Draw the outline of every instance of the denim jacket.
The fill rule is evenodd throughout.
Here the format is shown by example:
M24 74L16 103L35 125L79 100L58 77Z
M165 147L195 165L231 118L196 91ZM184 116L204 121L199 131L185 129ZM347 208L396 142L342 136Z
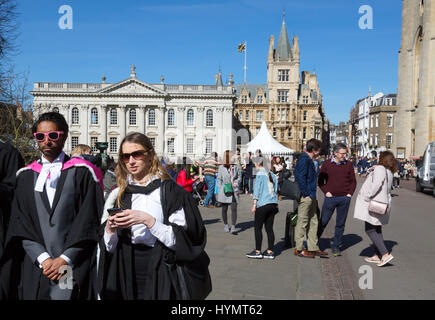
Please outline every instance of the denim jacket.
M263 167L257 172L255 181L253 199L257 199L257 208L269 204L277 204L278 202L277 192L278 188L278 182L276 176L270 171L274 184L270 183L269 179L269 175Z

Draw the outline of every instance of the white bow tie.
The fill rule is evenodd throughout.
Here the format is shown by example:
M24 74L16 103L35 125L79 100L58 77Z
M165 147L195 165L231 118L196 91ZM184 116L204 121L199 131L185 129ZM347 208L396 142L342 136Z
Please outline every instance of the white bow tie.
M50 179L51 181L50 186L54 188L56 184L58 179L60 178L62 166L63 165L60 161L55 163L44 163L41 171L36 182L35 188L34 190L39 192L43 192L43 189L47 179L50 174Z

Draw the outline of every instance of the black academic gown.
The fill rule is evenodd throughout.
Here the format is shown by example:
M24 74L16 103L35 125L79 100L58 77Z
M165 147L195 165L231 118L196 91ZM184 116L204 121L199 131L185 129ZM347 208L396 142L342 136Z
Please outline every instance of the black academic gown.
M15 177L18 170L24 166L24 161L19 152L9 144L0 141L0 258L2 257L7 227L9 221L11 205L15 186Z
M17 185L13 202L9 228L6 239L4 256L0 263L0 299L23 299L27 300L48 299L47 294L49 290L49 279L43 275L39 265L30 259L22 247L22 240L31 240L45 246L37 211L35 206L34 187L34 173L31 169L21 173L17 179ZM73 276L78 288L73 294L72 299L96 299L96 250L98 242L98 233L103 207L103 196L101 188L93 178L88 168L76 167L74 192L75 198L74 218L71 223L70 230L66 239L64 249L73 248L83 248L82 252L74 262ZM53 203L53 210L59 198L69 169L62 171L57 187ZM41 197L48 202L46 194ZM65 157L66 162L69 157Z
M157 240L154 247L149 269L152 279L148 294L149 299L167 300L172 299L181 299L181 294L176 282L176 270L172 267L174 262L187 262L195 260L200 256L205 258L200 260L207 265L203 269L208 269L209 259L204 250L206 243L206 230L199 211L191 195L171 180L165 180L160 187L165 190L167 218L165 217L166 223L172 225L175 234L176 242L175 250L171 250ZM103 235L106 222L101 225L99 279L100 299L118 299L135 300L134 279L133 248L131 242L131 229L124 229L118 230L119 241L116 249L113 254L106 251ZM187 229L168 222L170 215L182 207L184 211L187 225ZM125 192L122 202L122 209L131 209L131 193Z

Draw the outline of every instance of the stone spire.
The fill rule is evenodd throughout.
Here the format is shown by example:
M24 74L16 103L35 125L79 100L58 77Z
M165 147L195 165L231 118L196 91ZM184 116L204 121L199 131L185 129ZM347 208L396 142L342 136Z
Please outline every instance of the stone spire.
M285 20L285 10L283 13L283 21L280 33L276 50L277 54L277 58L280 60L288 60L292 59L291 53L291 49L287 31L286 29Z

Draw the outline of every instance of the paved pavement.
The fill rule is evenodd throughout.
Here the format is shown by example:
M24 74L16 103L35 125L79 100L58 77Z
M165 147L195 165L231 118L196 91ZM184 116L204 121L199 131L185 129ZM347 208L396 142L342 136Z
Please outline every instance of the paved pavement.
M371 254L369 241L364 232L364 223L353 218L355 196L352 200L345 231L343 256L337 257L307 259L294 256L292 248L286 248L284 244L285 213L293 207L292 200L282 200L279 204L280 212L276 215L274 227L276 248L276 260L257 260L248 258L244 255L254 249L254 237L253 216L250 212L252 198L248 195L242 195L238 210L237 235L224 232L220 208L209 209L201 208L201 213L207 228L208 238L206 250L211 259L210 270L213 282L213 290L207 299L238 300L250 299L255 300L271 299L298 300L320 299L325 300L395 299L435 299L435 235L433 228L435 221L434 198L429 194L416 193L412 186L414 181L401 181L404 188L394 190L393 209L390 224L384 227L385 240L395 258L390 264L382 268L366 264L362 258ZM373 289L360 290L359 279L366 274L358 274L362 265L373 272ZM320 245L330 253L329 240L333 235L335 219L331 219ZM265 231L263 231L263 250L266 250L267 240ZM358 189L362 186L363 178L358 178ZM318 191L320 207L324 198ZM228 220L231 215L229 207Z

